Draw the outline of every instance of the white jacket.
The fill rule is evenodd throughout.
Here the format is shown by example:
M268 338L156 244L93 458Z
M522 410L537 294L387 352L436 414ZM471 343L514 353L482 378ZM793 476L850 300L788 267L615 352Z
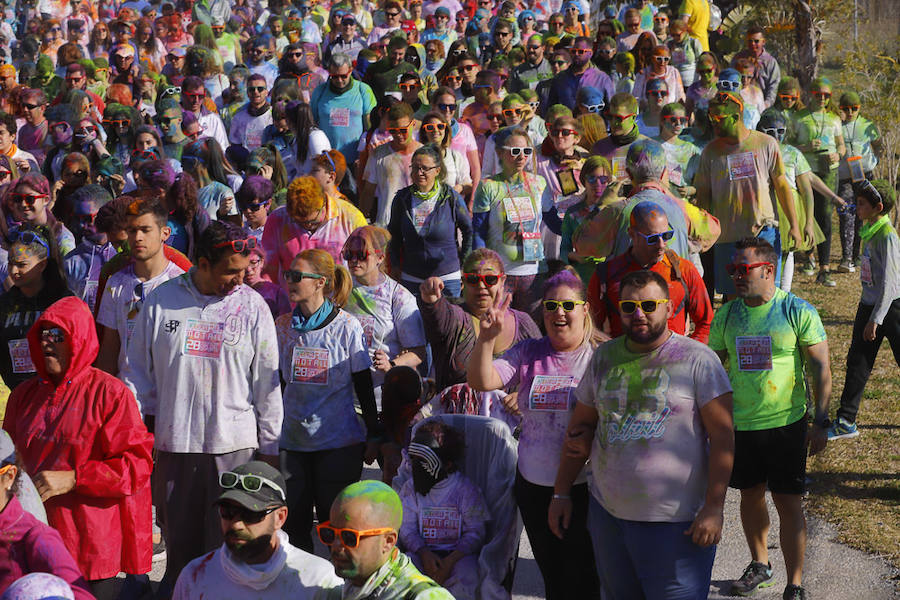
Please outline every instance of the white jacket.
M129 346L127 367L121 378L135 394L144 415L155 415L155 448L166 452L219 454L252 448L269 455L278 455L278 441L282 425L283 411L278 369L278 350L273 319L264 299L250 287L242 284L225 297L202 295L192 281L192 271L158 286L146 299Z

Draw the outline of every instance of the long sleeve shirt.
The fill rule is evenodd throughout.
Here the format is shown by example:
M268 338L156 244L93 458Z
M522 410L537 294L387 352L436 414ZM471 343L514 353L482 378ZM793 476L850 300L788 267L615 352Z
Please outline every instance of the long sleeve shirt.
M442 551L458 551L464 554L476 554L485 542L486 524L490 517L483 495L474 483L459 472L455 472L436 484L423 496L415 492L412 478L407 480L399 493L403 506L403 521L399 534L402 547L409 553L417 553L424 548Z
M876 224L877 229L869 239L863 241L863 247L860 259L860 275L862 286L862 294L860 303L874 307L871 320L881 326L893 301L900 297L900 238L888 220L880 225Z
M128 359L123 379L136 396L144 414L155 416L155 447L166 452L220 454L251 448L269 455L277 454L283 414L275 325L265 299L250 287L242 284L224 297L202 295L193 283L192 271L161 285L150 294L138 318L128 352Z

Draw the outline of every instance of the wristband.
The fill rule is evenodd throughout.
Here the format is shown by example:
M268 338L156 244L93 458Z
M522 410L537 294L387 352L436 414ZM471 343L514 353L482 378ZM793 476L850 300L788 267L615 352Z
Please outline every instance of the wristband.
M552 496L552 499L568 500L572 500L570 495L558 494L554 493Z

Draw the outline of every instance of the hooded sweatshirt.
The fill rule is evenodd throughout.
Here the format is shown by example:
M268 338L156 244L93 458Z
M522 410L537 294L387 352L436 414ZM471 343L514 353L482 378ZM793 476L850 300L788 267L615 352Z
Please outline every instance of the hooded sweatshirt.
M39 521L32 515L24 510L17 497L13 496L0 514L0 528L4 533L4 542L0 547L0 593L4 592L13 582L31 572L46 572L57 576L68 582L77 600L85 600L93 598L88 589L80 570L55 529Z
M133 394L116 378L91 366L97 355L99 346L91 311L82 300L67 296L50 306L28 332L29 353L39 375L22 384L10 395L3 425L17 446L27 472L36 474L42 471L74 471L76 483L73 491L48 499L45 503L49 524L57 530L87 579L94 580L116 576L120 572L139 574L150 571L152 555L150 478L153 437L142 423ZM48 377L40 342L40 331L48 327L61 327L71 348L71 359L59 385Z

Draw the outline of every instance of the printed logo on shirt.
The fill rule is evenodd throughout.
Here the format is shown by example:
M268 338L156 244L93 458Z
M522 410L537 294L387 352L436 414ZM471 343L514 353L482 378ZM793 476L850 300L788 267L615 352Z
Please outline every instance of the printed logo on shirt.
M12 366L13 373L32 373L36 372L30 353L27 339L16 339L8 341L8 345Z
M367 315L354 314L354 315L363 327L363 341L366 348L372 348L374 341L374 336L376 321L375 316Z
M421 535L428 546L455 545L461 536L461 516L457 507L431 507L421 509L420 515Z
M350 127L350 108L332 108L329 113L329 124L333 127Z
M727 160L730 181L748 178L754 178L756 175L756 166L753 152L745 152L741 153L728 155Z
M518 224L532 221L536 218L532 201L530 197L509 197L503 198L504 211L505 211L507 220L511 223L516 223Z
M533 411L568 412L571 405L571 391L577 384L573 376L560 376L536 375L533 379L529 396L529 408Z
M184 355L206 358L219 358L225 335L225 323L188 319L187 321L185 338L183 349Z
M176 320L168 320L164 325L164 332L169 334L173 334L177 333L177 331L180 325L180 321Z
M615 156L612 160L613 179L618 180L627 180L629 177L626 170L625 165L625 156Z
M322 385L328 385L328 373L330 365L330 354L327 348L302 347L295 346L292 353L291 374L291 383L298 383Z
M634 393L628 393L631 382L630 374L621 367L613 367L609 372L598 394L601 403L601 410L606 422L605 431L601 429L601 435L605 433L606 443L625 442L643 439L648 440L662 437L666 429L665 423L671 412L666 395L669 385L670 378L667 372L660 368L641 369L638 380L634 384Z
M739 370L744 371L767 371L772 369L772 342L770 336L737 336L735 340Z

